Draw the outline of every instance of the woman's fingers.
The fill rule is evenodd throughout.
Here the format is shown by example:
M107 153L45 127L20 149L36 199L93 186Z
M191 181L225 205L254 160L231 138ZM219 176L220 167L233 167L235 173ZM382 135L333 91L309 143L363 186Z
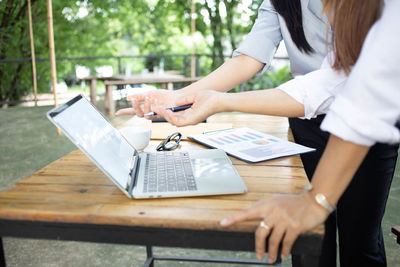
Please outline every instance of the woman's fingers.
M299 234L299 229L291 229L293 230L286 231L282 244L281 258L284 259L288 257L292 249L293 245L297 238Z
M248 220L262 219L268 207L267 205L257 205L256 203L256 205L237 213L230 217L223 219L220 223L221 226L227 227L233 225L233 224Z
M136 115L136 113L135 109L131 108L123 108L125 109L121 109L116 112L116 115Z
M136 100L139 102L140 102L144 101L145 95L146 94L134 94L136 95L131 95L127 97L128 102L129 101Z
M168 121L174 125L179 126L193 125L199 123L204 120L211 115L215 113L215 106L213 102L213 97L216 93L212 91L208 91L199 93L194 96L187 96L183 97L176 95L168 102L158 100L159 103L157 103L157 98L152 96L152 102L151 106L153 109L153 111L162 116ZM186 104L193 104L190 108L183 111L176 112L172 113L165 110L165 109L174 106L188 105ZM171 106L171 102L173 103Z
M137 116L139 117L143 117L144 115L143 111L140 105L140 103L136 98L132 98L134 99L131 99L131 104L133 109L135 109L136 113Z
M175 105L176 103L176 106L186 105L188 104L192 104L194 101L194 97L192 96L184 96L186 97L181 97L177 99Z
M251 207L232 216L221 221L220 225L226 227L243 221L260 219L265 224L260 224L257 229L255 235L255 249L257 254L257 258L262 259L265 252L266 244L266 239L269 234L268 249L268 256L269 262L275 262L277 258L280 244L282 243L282 249L281 254L282 258L286 258L290 253L294 243L300 234L313 228L324 221L328 215L326 211L316 204L307 191L301 195L277 195L273 197L259 201Z
M159 114L162 112L157 112L151 108L155 107L153 106L158 106L158 102L154 103L156 100L166 106L164 108L172 107L178 105L190 104L194 102L193 97L182 97L177 93L164 90L156 90L143 94L131 95L126 98L131 102L132 108L128 110L128 109L121 110L116 113L118 115L128 114L131 115L135 115L135 114L139 117L144 117L144 115L153 111ZM162 117L159 115L155 116L146 116L147 119L151 119L155 117Z
M159 102L157 99L152 99L151 102L153 111L157 113L157 115L162 117L166 120L172 124L178 126L182 126L186 124L182 124L181 121L185 119L183 118L182 117L182 113L186 112L185 111L177 112L175 114L170 110L166 109L167 107Z
M268 247L268 261L271 263L275 262L277 258L277 254L278 252L279 246L284 235L285 234L286 226L285 222L280 221L280 223L275 225L269 238Z
M257 229L255 233L255 250L257 257L257 259L261 260L264 256L266 248L266 239L267 237L270 233L272 229L270 225L268 225L265 221L261 221L261 222Z
M135 112L135 113L131 115L135 115L135 114L140 117L143 117L143 111L141 105L140 107L140 103L144 101L145 99L145 95L143 94L138 94L136 95L132 95L127 97L127 100L131 102L132 108Z
M224 219L220 221L220 225L224 227L227 227L232 225L243 221L250 220L249 217L251 217L247 211L242 211L230 217ZM252 212L254 211L249 211Z
M128 96L127 99L131 103L132 107L130 108L121 109L116 112L116 115L137 115L141 117L144 116L139 114L143 114L143 112L140 106L140 102L144 100L146 96L142 95L131 95L133 96Z
M185 119L180 116L182 115L178 114L174 114L172 111L168 110L163 110L161 114L167 121L174 125L178 126L178 127L186 125L188 125L184 123L184 121Z
M145 115L154 111L152 107L152 103L153 101L151 97L145 97L145 99L141 107L143 111L143 117L149 120L156 118L161 116L153 116Z
M174 125L179 127L182 126L191 125L196 124L202 120L198 117L202 115L202 113L198 111L191 108L187 109L183 111L175 112L170 111L172 110L167 110L165 106L158 105L156 104L152 106L154 111L158 114L165 118L167 121Z
M153 91L155 92L150 92L145 94L141 94L128 96L129 97L127 99L131 102L132 108L135 112L133 115L135 114L139 117L144 117L144 114L147 113L152 112L152 99L155 99L160 98L164 102L168 100L170 96L164 92L162 91ZM152 116L145 117L149 119L153 118L153 116Z
M168 110L166 111L165 111L164 115L167 121L168 121L174 125L178 126L178 127L190 125L194 125L198 123L197 119L194 116L190 115L192 113L188 110L177 112L173 112L169 110Z

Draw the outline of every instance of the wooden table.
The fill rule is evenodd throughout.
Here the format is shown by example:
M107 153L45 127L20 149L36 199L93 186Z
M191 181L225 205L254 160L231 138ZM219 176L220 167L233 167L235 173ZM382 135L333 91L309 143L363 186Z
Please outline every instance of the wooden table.
M165 84L168 90L173 90L173 83L191 83L197 81L201 79L201 77L185 77L182 75L170 74L166 73L164 74L157 74L135 75L126 77L122 76L115 76L120 79L113 80L109 80L103 81L106 87L105 102L105 113L107 117L113 118L115 113L115 107L113 99L113 88L116 86L128 85L141 84Z
M175 258L152 255L151 246L161 246L242 251L254 251L254 231L259 221L241 223L229 228L223 228L218 225L220 220L254 204L258 200L276 193L286 194L299 193L308 182L299 156L288 157L255 164L249 164L231 157L233 163L248 187L248 193L237 195L141 200L128 199L81 151L76 150L22 180L10 189L0 193L0 236L100 242L143 245L147 246L148 257L146 266L150 266L155 259L165 259L170 260ZM230 122L236 127L247 126L283 138L291 138L286 119L282 118L256 115L236 114L221 114L209 118L210 122ZM299 237L292 250L292 261L294 266L316 266L320 252L324 228L320 226L312 231ZM204 149L205 147L189 141L182 143L181 149ZM154 151L159 141L151 141L147 150ZM2 262L3 252L0 252L0 267ZM207 259L216 262L220 259Z

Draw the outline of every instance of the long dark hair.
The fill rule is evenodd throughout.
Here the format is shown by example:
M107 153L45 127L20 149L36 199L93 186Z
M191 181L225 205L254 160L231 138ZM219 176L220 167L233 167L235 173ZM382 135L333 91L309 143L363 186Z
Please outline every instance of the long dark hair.
M270 0L275 9L284 19L287 26L292 39L295 44L299 50L307 54L310 54L314 52L313 48L311 47L306 38L303 27L301 2L299 0Z

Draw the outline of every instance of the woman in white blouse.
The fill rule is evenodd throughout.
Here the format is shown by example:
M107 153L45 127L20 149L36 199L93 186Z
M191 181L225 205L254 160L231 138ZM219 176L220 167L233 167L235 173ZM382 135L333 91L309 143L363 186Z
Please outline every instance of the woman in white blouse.
M336 190L332 191L332 183L322 181L327 174L324 170L331 169L334 156L331 145L341 141L331 137L330 148L320 165L314 177L320 177L313 183L314 189L300 197L277 197L263 201L254 207L221 223L226 226L245 219L262 219L265 224L257 229L256 250L259 258L264 254L265 246L263 242L266 236L272 232L270 239L269 254L270 261L276 260L277 242L284 237L282 255L287 256L291 246L298 234L321 222L328 216L329 212L324 213L322 207L330 211L338 203L338 219L341 266L385 266L386 262L382 235L380 226L397 156L397 146L374 145L352 183L339 201L338 200L356 171L362 160L345 162L349 157L344 156L336 160L347 167L340 171L336 169L330 173L333 177L350 176L349 180L338 182ZM184 125L196 123L215 113L225 111L236 111L293 117L312 118L321 113L325 113L336 96L344 87L349 70L355 61L349 64L342 58L342 65L337 64L342 47L336 47L331 60L326 59L320 70L298 77L276 89L235 94L228 94L215 91L204 91L192 96L186 96L174 102L175 105L194 103L191 109L178 113L172 113L164 110L165 106L154 103L153 109L175 125ZM348 10L340 10L332 20L338 31L338 16L344 14L358 5L363 5L370 10L375 10L376 14L363 17L367 31L377 17L379 1L372 1L368 3L347 0ZM347 24L345 30L358 37L353 30L361 32L363 42L366 33L358 24L353 27ZM352 150L347 148L336 152L348 153L355 152L365 156L368 150L363 148ZM393 131L392 140L399 141L396 137L397 131ZM335 39L336 46L344 36L340 36ZM358 17L366 11L360 6ZM292 221L282 219L289 214ZM360 51L360 47L355 47L357 51L356 60ZM284 217L268 215L273 212ZM360 91L360 103L363 95ZM313 201L314 195L318 201ZM342 114L348 112L341 110Z
M324 154L319 163L312 182L314 194L318 193L326 197L320 203L326 208L334 207L345 190L358 168L362 168L378 142L393 144L400 142L400 64L400 54L398 50L400 43L400 36L394 33L400 26L400 18L398 14L400 7L400 1L390 0L386 2L382 17L370 31L364 43L362 52L347 81L331 106L327 116L322 125L322 129L330 132L331 136ZM308 214L304 210L298 214L298 210L288 208L297 206L295 202L289 203L281 199L280 206L287 219L283 219L278 222L286 229L286 235L297 237L297 235L310 229L324 216L313 211ZM223 221L225 227L241 221L257 218L268 224L273 218L268 214L272 207L277 202L266 200L258 205ZM369 191L367 197L376 202L376 195L383 193L381 188L376 188ZM358 261L359 264L353 266L385 266L386 263ZM256 244L264 241L265 233L258 231ZM370 210L370 217L375 217L379 215ZM368 211L369 207L367 201L362 208ZM302 226L293 229L292 223ZM359 228L364 228L360 220ZM358 215L357 208L353 217ZM351 239L353 232L348 232ZM366 245L359 243L360 248ZM284 240L284 246L289 246ZM307 216L312 218L307 220Z

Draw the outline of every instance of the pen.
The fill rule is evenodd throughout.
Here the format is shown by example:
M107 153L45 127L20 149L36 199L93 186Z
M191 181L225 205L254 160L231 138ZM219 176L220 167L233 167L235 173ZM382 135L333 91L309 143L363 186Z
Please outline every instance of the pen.
M165 109L173 111L174 112L182 111L187 109L191 107L192 105L193 104L188 104L186 105L178 106L167 108ZM158 114L154 112L150 112L143 115L146 116L154 116Z

